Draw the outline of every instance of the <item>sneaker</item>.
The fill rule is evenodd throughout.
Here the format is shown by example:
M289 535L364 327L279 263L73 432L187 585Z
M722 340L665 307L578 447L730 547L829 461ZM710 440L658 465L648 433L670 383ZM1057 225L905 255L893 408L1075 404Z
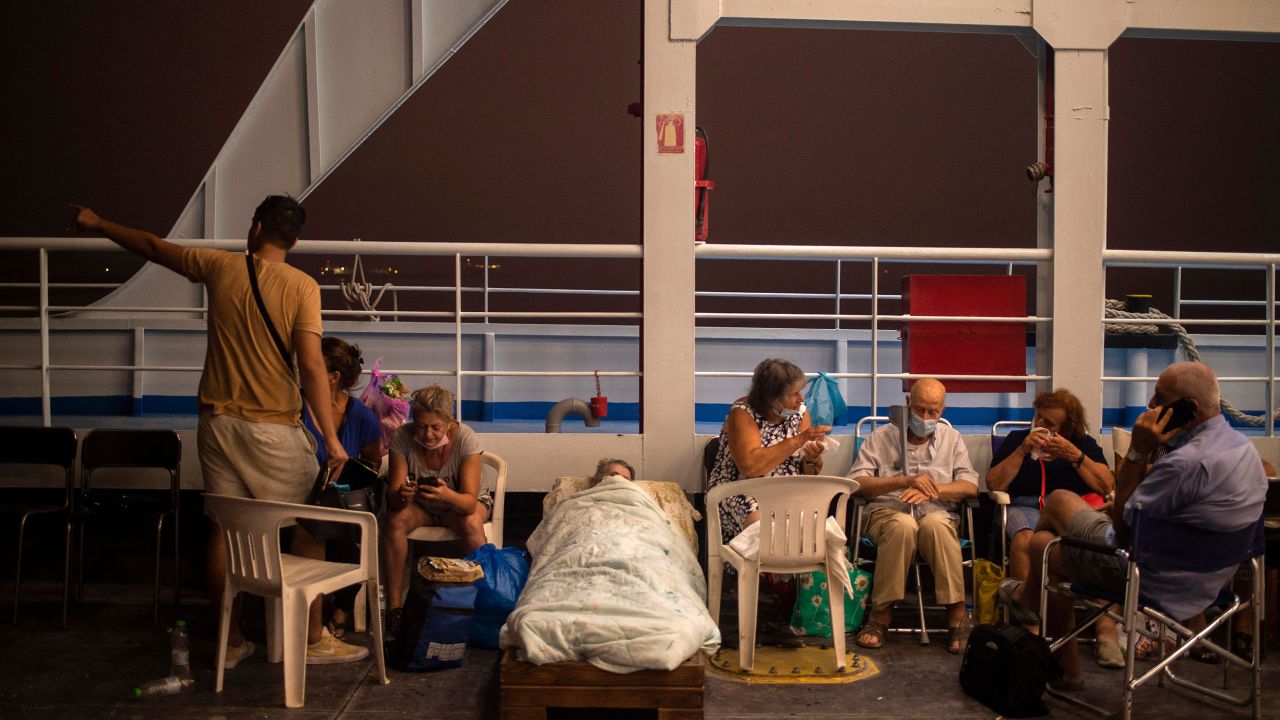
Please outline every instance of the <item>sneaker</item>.
M225 655L224 664L224 669L231 669L237 666L239 662L252 655L255 649L255 645L251 641L245 640L239 645L232 646L228 644Z
M364 647L346 643L334 637L327 628L323 628L321 640L307 646L307 654L306 661L307 665L322 664L336 664L360 661L368 656L368 649Z

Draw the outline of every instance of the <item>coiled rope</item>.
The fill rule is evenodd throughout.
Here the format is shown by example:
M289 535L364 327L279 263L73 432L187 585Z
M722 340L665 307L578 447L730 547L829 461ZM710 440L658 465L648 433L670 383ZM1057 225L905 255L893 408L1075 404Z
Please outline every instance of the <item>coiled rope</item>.
M351 274L349 281L340 280L339 285L348 309L361 309L369 312L369 318L374 321L379 321L380 317L377 311L377 307L386 291L393 288L393 284L389 282L384 284L374 297L373 285L367 281L363 269L361 256L357 252L354 257ZM398 302L395 302L395 309L398 310ZM393 302L397 298L393 292Z
M1105 325L1105 332L1111 334L1157 334L1161 328L1166 328L1175 335L1190 361L1202 362L1198 349L1185 327L1170 316L1154 308L1145 313L1127 312L1125 300L1106 299L1104 314L1106 318L1131 319L1150 319L1169 320L1167 323L1149 324L1109 323ZM1249 415L1235 408L1224 396L1220 401L1221 411L1240 424L1261 427L1266 423L1266 415ZM1280 408L1275 413L1275 417L1280 419Z

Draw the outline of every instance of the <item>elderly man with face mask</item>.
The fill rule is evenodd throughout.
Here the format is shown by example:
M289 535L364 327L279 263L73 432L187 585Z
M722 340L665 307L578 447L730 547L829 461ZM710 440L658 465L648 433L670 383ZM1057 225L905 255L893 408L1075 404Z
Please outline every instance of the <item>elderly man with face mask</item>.
M937 379L927 378L913 383L909 399L907 459L903 460L899 427L884 424L867 438L849 475L861 484L860 495L871 499L866 509L865 534L878 546L869 618L857 637L858 645L875 649L883 645L894 604L904 598L906 576L918 548L934 574L936 599L948 609L949 651L954 654L963 650L964 589L962 559L958 535L958 502L978 494L978 474L974 471L960 433L939 420L945 408L946 389Z

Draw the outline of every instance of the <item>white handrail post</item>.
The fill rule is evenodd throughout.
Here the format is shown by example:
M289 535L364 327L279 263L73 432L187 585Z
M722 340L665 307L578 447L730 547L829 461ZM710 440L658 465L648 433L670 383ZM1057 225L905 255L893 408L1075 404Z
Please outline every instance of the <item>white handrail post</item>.
M878 377L879 373L878 352L878 332L879 314L878 310L879 292L879 257L872 258L871 307L871 370L870 415L878 415Z
M39 251L39 296L41 363L40 367L41 379L41 398L43 427L51 427L50 349L49 318L48 251L42 247Z
M837 258L835 262L836 267L835 280L835 329L840 330L841 296L841 282L842 260Z
M1266 266L1266 317L1268 321L1266 332L1267 371L1268 379L1265 395L1266 401L1265 405L1267 437L1275 437L1275 410L1277 378L1276 355L1276 279L1277 263L1272 263Z
M462 405L462 351L461 347L462 341L462 257L461 253L455 253L455 417L461 421L462 415L461 411Z
M483 283L484 287L483 294L483 307L485 314L483 323L488 324L490 321L488 314L490 309L489 302L489 292L490 288L489 281L489 256L485 255L483 259L484 264L483 269Z
M1181 304L1182 278L1183 266L1179 265L1175 267L1174 279L1173 316L1176 319L1181 319Z

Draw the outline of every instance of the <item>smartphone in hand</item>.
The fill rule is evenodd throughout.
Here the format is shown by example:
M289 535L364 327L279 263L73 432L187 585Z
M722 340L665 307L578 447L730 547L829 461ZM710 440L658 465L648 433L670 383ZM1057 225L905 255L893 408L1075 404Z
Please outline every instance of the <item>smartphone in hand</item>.
M1190 401L1186 398L1179 398L1163 408L1159 418L1163 418L1171 413L1171 417L1164 428L1165 432L1183 427L1195 418L1195 411Z

